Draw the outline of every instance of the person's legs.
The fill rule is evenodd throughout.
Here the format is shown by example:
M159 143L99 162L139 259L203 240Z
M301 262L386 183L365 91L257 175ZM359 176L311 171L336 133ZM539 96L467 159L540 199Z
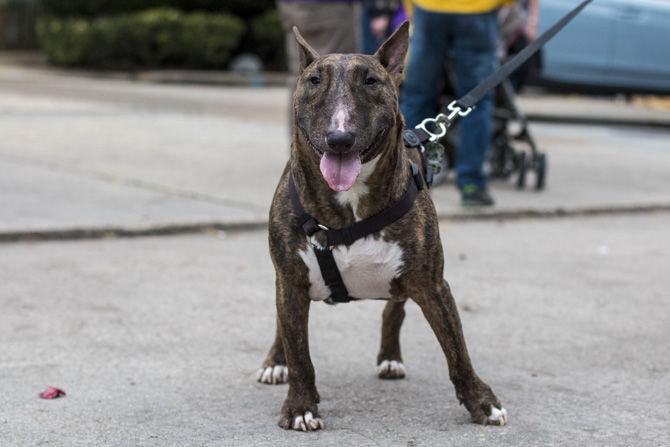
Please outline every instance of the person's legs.
M361 26L362 48L362 52L365 54L374 54L379 47L381 43L379 39L374 35L372 31L370 22L371 18L369 11L364 5L361 9L361 15L360 20Z
M402 87L401 98L401 110L406 122L407 127L412 128L425 119L435 115L438 96L438 89L439 81L444 77L444 64L447 50L452 19L453 15L428 12L416 7L414 11L413 26L409 50L409 61L407 65L405 82Z
M457 17L454 51L457 83L457 96L461 97L480 83L495 70L498 35L496 12L484 14L464 14ZM493 92L490 93L480 102L470 115L460 120L460 128L458 150L456 160L457 182L460 189L486 189L486 180L483 167L491 142L493 98Z

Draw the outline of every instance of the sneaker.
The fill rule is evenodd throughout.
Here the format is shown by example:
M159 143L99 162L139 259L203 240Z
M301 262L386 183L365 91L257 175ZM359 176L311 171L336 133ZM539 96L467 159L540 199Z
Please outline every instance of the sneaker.
M489 206L493 206L495 202L486 189L480 187L476 185L467 185L462 188L461 193L461 201L462 205L468 207Z

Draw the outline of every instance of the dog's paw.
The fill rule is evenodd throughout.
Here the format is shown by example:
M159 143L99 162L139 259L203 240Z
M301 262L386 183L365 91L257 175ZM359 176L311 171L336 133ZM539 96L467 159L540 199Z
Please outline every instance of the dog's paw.
M470 388L457 393L460 402L467 408L470 413L472 422L484 425L506 426L508 422L508 414L489 386L478 378L476 379Z
M292 429L298 431L314 431L321 430L325 428L323 421L320 417L314 416L312 412L306 410L304 413L296 416L289 416L282 415L279 421L279 426L287 430Z
M383 360L377 367L377 374L379 378L384 379L400 379L406 377L406 369L404 365L401 361L393 360Z
M492 425L504 426L508 423L508 418L506 409L502 407L499 409L492 405L491 405L489 414L487 418L487 424Z
M256 376L257 381L262 383L269 384L282 384L288 382L288 370L287 366L283 365L273 365L275 366L262 367L257 371Z

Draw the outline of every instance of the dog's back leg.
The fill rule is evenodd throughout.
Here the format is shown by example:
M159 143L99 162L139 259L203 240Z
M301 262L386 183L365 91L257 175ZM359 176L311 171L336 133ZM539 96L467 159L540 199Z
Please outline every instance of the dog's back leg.
M377 357L377 373L380 378L385 379L397 379L404 378L406 374L406 370L402 361L400 343L400 331L405 315L404 305L406 301L389 301L384 308L382 319L381 340L381 344L379 353Z
M439 285L417 296L415 300L421 309L438 339L447 359L450 378L454 385L458 399L470 412L473 422L482 424L505 425L507 421L507 413L489 386L478 377L475 372L468 354L456 305L448 285L445 280Z
M288 370L283 347L279 332L279 323L277 320L275 339L261 367L257 372L256 378L260 382L268 384L280 384L288 382Z

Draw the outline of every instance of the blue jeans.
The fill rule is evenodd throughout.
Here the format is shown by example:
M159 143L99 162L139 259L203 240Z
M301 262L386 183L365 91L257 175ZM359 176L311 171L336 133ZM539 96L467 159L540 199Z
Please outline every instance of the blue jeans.
M453 14L429 12L415 7L406 79L401 92L401 109L408 127L412 128L426 118L436 116L439 83L445 76L444 68L447 57L453 55L456 74L456 93L459 98L476 86L495 70L498 39L497 11L481 14ZM493 95L491 91L467 118L461 118L456 159L457 183L460 189L466 185L487 186L483 166L491 142Z
M371 18L368 10L364 6L361 11L360 20L362 31L362 53L371 55L374 54L384 41L390 36L390 32L387 32L383 38L379 38L374 35L370 27L370 22Z

